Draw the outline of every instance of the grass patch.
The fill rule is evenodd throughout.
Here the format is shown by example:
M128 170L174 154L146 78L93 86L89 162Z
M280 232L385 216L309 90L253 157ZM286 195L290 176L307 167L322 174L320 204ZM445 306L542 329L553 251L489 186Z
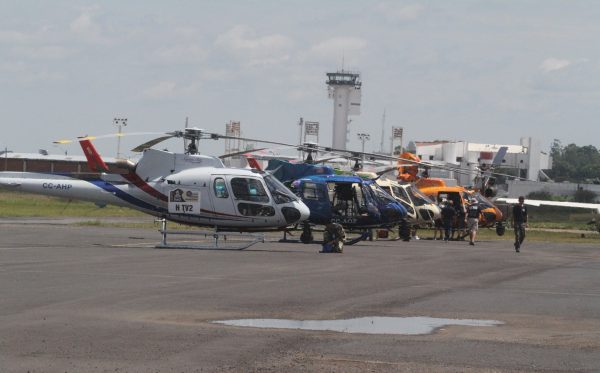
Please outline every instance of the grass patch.
M600 245L600 234L594 231L590 231L583 234L565 231L546 231L534 228L530 229L527 229L526 237L526 241L551 242L590 244L595 244ZM492 240L507 241L507 245L511 245L514 240L514 232L512 228L507 228L503 236L497 236L495 229L480 228L477 235L477 240ZM418 231L418 236L422 239L428 239L433 237L433 230L427 230L423 229ZM464 240L468 241L468 235Z
M160 224L152 222L108 222L100 218L121 217L148 217L148 215L129 208L113 206L100 207L91 202L73 201L56 197L51 197L12 191L0 191L0 217L90 217L88 221L74 223L73 225L117 228L158 229ZM531 228L527 232L527 240L534 241L546 241L570 243L591 243L600 244L600 234L595 233L594 226L586 223L591 220L592 215L588 212L574 211L560 213L555 210L548 211L531 209L530 214L531 218L529 224ZM503 240L510 241L514 240L513 230L508 227L504 236L497 236L494 229L479 229L478 237L485 240ZM573 229L590 231L582 237L580 233L539 231L534 229ZM189 226L170 222L168 226L169 229L185 230L196 229ZM418 234L424 238L433 237L433 230L419 230Z
M54 197L44 196L26 193L9 191L0 191L0 217L90 217L94 218L99 217L138 217L147 215L125 207L111 206L100 207L91 202L77 201Z

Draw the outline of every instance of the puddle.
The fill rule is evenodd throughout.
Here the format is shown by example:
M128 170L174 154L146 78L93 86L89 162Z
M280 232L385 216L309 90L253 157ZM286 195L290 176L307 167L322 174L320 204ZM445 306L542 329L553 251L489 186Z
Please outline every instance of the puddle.
M430 317L364 317L359 318L340 320L298 320L276 319L246 319L214 321L213 323L235 326L262 328L293 329L320 331L332 331L350 333L379 334L398 334L411 335L430 334L435 330L442 327L451 325L474 326L493 326L502 325L503 322L492 320L458 319L432 318Z

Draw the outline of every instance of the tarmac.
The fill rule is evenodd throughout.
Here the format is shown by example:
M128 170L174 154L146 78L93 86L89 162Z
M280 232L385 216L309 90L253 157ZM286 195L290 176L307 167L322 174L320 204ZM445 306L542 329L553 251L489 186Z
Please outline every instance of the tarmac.
M319 254L319 246L276 242L276 235L245 250L212 250L154 249L161 236L154 230L61 225L12 223L4 220L0 225L0 372L226 372L315 371L342 372L389 371L434 372L599 371L600 367L600 250L597 246L526 241L520 254L515 253L510 241L484 241L470 247L466 242L416 241L376 241L347 246L343 254ZM448 325L421 335L348 333L344 332L253 328L215 324L215 320L256 319L325 320L391 316L460 319L497 320L503 324L495 326Z

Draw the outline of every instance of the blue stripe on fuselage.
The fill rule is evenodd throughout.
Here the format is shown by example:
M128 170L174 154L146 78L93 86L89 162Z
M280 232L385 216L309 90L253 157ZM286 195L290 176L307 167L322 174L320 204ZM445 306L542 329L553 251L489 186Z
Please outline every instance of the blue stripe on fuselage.
M168 213L167 209L154 205L150 204L135 197L121 190L115 186L103 180L85 180L90 183L106 191L127 202L137 207L147 210L154 211L160 213Z

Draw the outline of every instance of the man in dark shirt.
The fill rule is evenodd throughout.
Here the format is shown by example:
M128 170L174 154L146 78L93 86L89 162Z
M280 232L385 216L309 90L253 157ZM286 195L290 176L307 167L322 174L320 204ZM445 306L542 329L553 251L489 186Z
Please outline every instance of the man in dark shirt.
M475 197L470 200L470 204L467 208L467 228L469 232L470 239L469 244L474 245L478 229L479 217L481 213L482 209Z
M516 252L520 252L520 247L524 240L525 236L525 229L527 226L528 215L527 212L527 208L524 204L524 198L525 197L521 196L517 199L519 203L513 206L512 215L513 224L515 235L515 241L514 246Z
M456 240L464 240L464 237L467 235L466 230L466 225L467 221L466 216L466 210L465 205L459 202L455 207L456 213L457 214L456 219L456 223L452 233L452 238L456 232Z
M454 218L456 215L456 211L453 205L453 201L448 199L448 202L442 207L441 212L442 219L444 230L444 241L448 241L450 237L450 233L452 229Z

